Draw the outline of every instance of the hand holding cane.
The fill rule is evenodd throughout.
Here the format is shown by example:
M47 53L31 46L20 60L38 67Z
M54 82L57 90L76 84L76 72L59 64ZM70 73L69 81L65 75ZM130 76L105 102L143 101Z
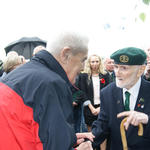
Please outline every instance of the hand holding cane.
M122 142L123 146L123 150L128 150L127 142L125 132L124 124L127 120L127 117L123 119L120 125L120 129ZM143 135L143 126L141 122L138 126L138 135L141 136Z

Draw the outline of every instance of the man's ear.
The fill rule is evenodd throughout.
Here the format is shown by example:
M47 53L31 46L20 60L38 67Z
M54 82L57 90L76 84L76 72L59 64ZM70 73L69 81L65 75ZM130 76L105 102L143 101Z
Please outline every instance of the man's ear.
M64 64L66 64L67 63L71 53L71 49L69 47L65 47L61 50L60 57L60 61Z
M136 75L139 77L144 73L146 66L147 65L142 65L139 70L138 74Z

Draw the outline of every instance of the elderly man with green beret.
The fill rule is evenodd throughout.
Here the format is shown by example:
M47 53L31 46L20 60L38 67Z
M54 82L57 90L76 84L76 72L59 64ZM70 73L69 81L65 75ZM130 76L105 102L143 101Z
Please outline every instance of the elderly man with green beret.
M121 141L120 125L121 121L127 116L127 120L124 124L126 131L126 136L127 140L128 150L150 150L150 83L143 79L142 77L145 67L146 55L144 51L138 48L133 47L129 47L118 50L111 55L111 59L114 59L114 69L116 77L116 82L112 83L105 88L101 92L101 110L97 120L93 124L92 128L92 132L95 136L95 140L93 145L96 146L102 143L105 139L109 137L110 141L110 150L122 150L123 148L122 139ZM138 125L143 123L143 130L144 128L143 136L138 136Z

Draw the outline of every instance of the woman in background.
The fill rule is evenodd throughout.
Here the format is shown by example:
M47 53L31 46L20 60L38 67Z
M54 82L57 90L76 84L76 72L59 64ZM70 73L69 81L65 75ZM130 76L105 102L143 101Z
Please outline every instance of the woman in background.
M91 55L86 62L84 71L80 74L79 73L78 79L76 84L79 89L83 91L85 95L84 100L84 112L85 122L87 126L89 133L91 130L92 122L96 120L100 111L100 90L110 83L110 74L105 71L102 60L98 55ZM103 149L102 147L101 149Z

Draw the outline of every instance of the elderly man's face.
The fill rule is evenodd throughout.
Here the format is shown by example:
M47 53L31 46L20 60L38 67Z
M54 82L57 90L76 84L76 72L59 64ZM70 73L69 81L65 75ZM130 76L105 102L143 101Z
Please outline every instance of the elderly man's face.
M133 86L135 85L135 84L138 80L141 75L141 73L139 71L141 66L135 65L129 66L131 65L116 65L115 63L114 68L114 69L116 77L116 85L121 88L124 88L129 89Z
M67 73L69 79L72 84L76 83L75 82L75 80L77 76L81 71L82 70L84 69L85 60L87 59L87 53L79 53L76 55L71 55L69 60L68 61L68 65L67 69L68 68L66 73Z

